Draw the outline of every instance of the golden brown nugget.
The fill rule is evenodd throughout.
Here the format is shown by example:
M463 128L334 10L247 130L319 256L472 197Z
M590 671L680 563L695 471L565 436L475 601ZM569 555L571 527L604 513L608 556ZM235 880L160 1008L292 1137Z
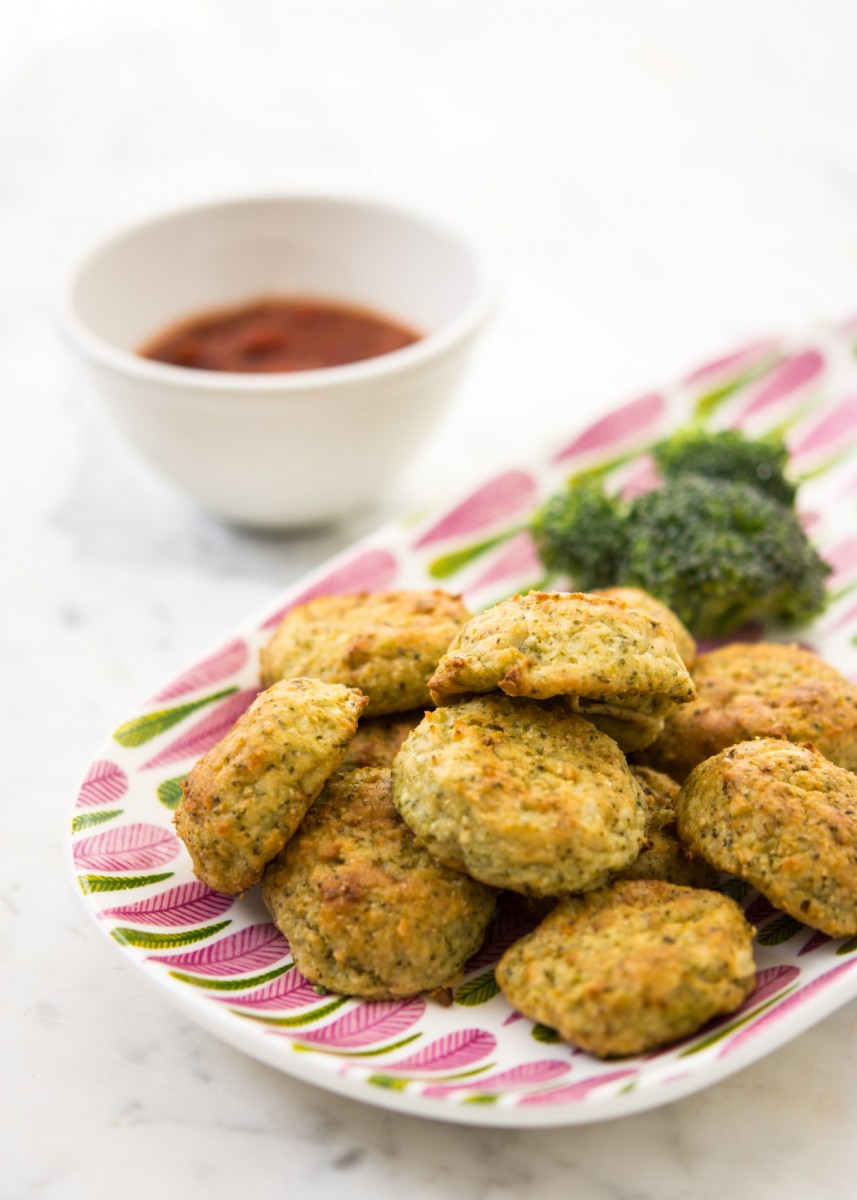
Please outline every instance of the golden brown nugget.
M693 684L668 631L648 615L618 602L589 594L532 592L500 602L471 618L453 640L428 685L437 704L448 703L463 694L500 690L508 695L544 699L563 694L605 700L617 697L665 696L678 703L694 698Z
M696 701L675 709L667 716L662 734L642 756L642 761L682 781L697 764L733 744L757 737L785 738L796 743L809 742L834 763L851 770L857 769L857 690L839 672L814 653L794 645L761 643L757 644L732 644L700 656L692 673L698 694Z
M597 724L601 712L608 724L604 729L630 749L640 747L640 730L648 728L647 743L653 741L663 724L664 709L672 704L691 700L696 692L669 631L646 614L609 599L581 593L531 593L503 601L468 620L450 646L428 685L436 704L448 704L462 695L500 690L508 695L542 699L561 695L574 698L573 705ZM621 733L622 717L631 722L627 743Z
M342 770L366 767L381 766L389 767L407 736L420 722L425 714L423 708L411 712L361 720L354 738L349 746L342 764Z
M266 864L277 855L294 832L329 777L339 765L354 734L366 698L354 689L309 679L282 680L260 694L228 734L194 766L183 783L183 794L174 818L176 829L191 855L196 876L217 892L238 896L259 880Z
M857 776L829 762L817 750L778 739L759 739L735 745L699 765L686 780L676 801L679 833L689 846L716 867L748 881L776 907L833 937L857 935Z
M263 874L262 895L274 921L288 940L297 968L311 982L336 992L372 999L400 998L456 984L467 960L480 947L495 904L495 891L435 861L414 837L391 804L389 768L366 768L338 772L330 779L293 838Z
M290 611L260 652L261 682L266 686L281 678L301 675L357 688L370 698L365 715L375 716L429 706L428 680L447 647L469 615L460 598L439 590L420 592L399 591L318 597Z
M490 694L429 712L403 745L393 764L393 798L398 811L431 853L440 860L488 884L536 896L564 894L599 887L612 872L630 864L642 848L645 819L645 800L617 745L587 721L570 712L562 702L547 704Z
M718 893L652 881L619 882L584 896L565 899L536 929L505 952L496 969L497 982L509 1003L528 1018L556 1029L562 1038L602 1059L641 1054L694 1033L715 1016L736 1010L756 986L751 942L754 933L736 902Z
M668 776L648 768L631 766L631 771L644 792L647 808L644 848L634 862L613 876L613 880L652 879L690 887L713 888L717 885L718 874L704 859L689 852L678 836L674 803L680 786Z
M644 612L667 628L672 634L680 656L688 669L692 669L697 656L697 649L695 640L676 614L664 604L649 593L639 588L619 586L593 590L591 594L608 598L625 604L629 607Z

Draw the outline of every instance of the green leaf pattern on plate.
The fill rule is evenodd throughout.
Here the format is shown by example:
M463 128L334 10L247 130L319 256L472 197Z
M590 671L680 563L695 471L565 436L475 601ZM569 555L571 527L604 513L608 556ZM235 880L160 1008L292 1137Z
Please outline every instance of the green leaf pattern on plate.
M113 733L113 739L123 747L132 748L140 746L173 727L199 709L236 692L238 686L232 686L202 698L176 706L151 712L124 722Z
M209 925L181 931L158 932L131 927L116 926L110 932L112 937L121 944L149 949L173 948L191 944L212 936L219 932L231 924L230 919Z

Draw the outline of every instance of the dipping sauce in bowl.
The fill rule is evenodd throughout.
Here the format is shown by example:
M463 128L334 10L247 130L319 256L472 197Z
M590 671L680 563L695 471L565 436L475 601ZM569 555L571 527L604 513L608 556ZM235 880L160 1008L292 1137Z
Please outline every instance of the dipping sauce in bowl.
M414 343L422 336L418 332L370 310L317 298L267 298L235 307L196 315L174 325L144 344L138 351L143 357L168 364L200 370L245 373L293 372L325 368L375 358Z
M481 252L470 239L430 218L387 203L358 197L286 193L217 200L166 212L131 225L99 242L70 273L60 307L62 322L110 415L131 445L163 478L204 508L244 527L299 530L350 517L383 495L405 471L452 400L479 331L493 306L494 288ZM283 300L300 329L300 340L283 348L277 326ZM182 354L163 362L166 337L187 340ZM212 322L227 351L207 357ZM307 326L322 329L322 350L310 343ZM375 328L367 341L366 317Z

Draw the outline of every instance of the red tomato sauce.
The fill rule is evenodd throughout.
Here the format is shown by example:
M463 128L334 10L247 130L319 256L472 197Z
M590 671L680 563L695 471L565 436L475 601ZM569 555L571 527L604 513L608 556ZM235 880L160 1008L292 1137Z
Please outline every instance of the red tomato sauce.
M147 359L194 369L248 373L290 372L330 367L373 358L412 344L422 336L416 331L366 309L316 299L272 298L191 317L167 329L144 345L138 352Z

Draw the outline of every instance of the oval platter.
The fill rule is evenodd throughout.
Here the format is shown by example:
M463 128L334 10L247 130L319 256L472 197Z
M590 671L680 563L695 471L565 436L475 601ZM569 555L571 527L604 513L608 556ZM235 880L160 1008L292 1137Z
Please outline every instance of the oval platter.
M522 930L508 914L494 918L484 948L471 960L449 1008L427 1000L365 1002L317 992L293 967L287 943L269 920L256 888L239 900L220 896L196 880L171 824L185 771L227 731L257 693L257 651L286 610L316 595L427 586L461 592L472 610L546 582L526 527L532 508L571 477L601 476L629 495L651 484L649 446L667 433L692 421L711 428L740 427L752 435L778 429L789 443L794 471L801 477L800 510L814 542L833 567L830 604L816 624L793 634L857 683L857 321L804 340L770 339L750 344L700 368L670 388L637 397L556 441L540 455L365 539L291 588L150 698L102 743L76 795L68 846L69 871L89 914L113 944L191 1019L235 1047L290 1075L361 1101L417 1115L461 1123L518 1127L565 1125L607 1119L664 1104L725 1078L796 1036L857 995L857 939L834 941L784 915L735 880L730 888L757 929L758 988L737 1013L715 1021L681 1044L639 1058L603 1063L559 1041L554 1032L517 1015L497 992L492 965Z

